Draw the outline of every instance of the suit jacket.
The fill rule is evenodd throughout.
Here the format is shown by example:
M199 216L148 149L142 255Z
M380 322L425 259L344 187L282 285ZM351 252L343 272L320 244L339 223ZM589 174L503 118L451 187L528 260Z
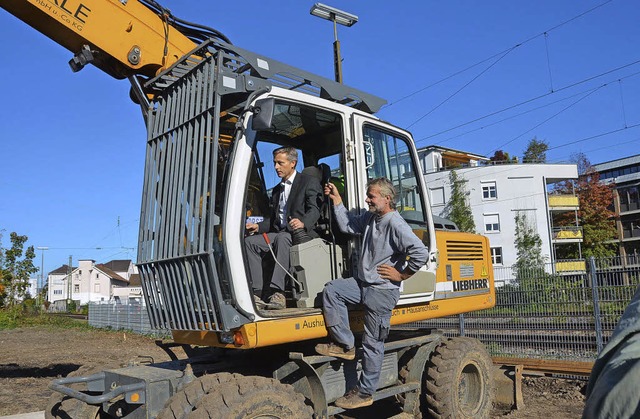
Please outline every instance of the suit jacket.
M322 190L320 182L317 178L301 173L297 173L291 186L291 189L287 203L287 209L284 220L288 223L289 219L297 218L303 222L307 233L314 237L318 237L314 230L315 225L320 216L320 208L322 201ZM276 223L277 219L277 212L280 195L283 189L282 183L279 184L273 188L271 203L270 217L257 224L259 225L258 233L281 231ZM287 225L285 230L292 231L291 227Z

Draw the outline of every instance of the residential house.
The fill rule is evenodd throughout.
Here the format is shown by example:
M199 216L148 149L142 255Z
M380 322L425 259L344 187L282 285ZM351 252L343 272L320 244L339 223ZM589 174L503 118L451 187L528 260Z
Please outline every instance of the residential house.
M48 274L48 300L52 303L62 305L69 299L76 301L80 306L91 302L108 301L112 300L125 301L132 299L142 300L142 293L137 269L130 260L116 260L103 264L97 264L92 260L78 260L78 267L71 267L64 265Z

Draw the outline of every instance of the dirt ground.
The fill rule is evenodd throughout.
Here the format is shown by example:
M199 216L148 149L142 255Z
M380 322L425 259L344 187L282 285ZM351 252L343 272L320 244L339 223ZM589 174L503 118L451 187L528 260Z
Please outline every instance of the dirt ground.
M0 416L10 415L45 410L51 392L47 387L53 379L65 376L83 366L97 366L112 367L126 364L131 360L141 356L153 358L156 362L170 359L166 353L155 344L153 339L129 333L94 330L67 329L24 328L0 331ZM524 377L523 388L525 406L522 410L508 412L494 411L493 418L523 419L548 417L556 419L567 418L580 418L585 399L579 391L586 382L543 377ZM352 417L386 417L394 413L381 415L381 408L377 410L357 414L355 410Z

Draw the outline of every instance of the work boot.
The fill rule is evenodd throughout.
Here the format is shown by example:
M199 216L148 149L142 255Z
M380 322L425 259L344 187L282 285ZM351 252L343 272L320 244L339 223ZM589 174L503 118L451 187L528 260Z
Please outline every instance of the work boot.
M338 407L345 409L354 409L369 406L373 404L373 399L372 395L367 395L360 392L358 387L355 387L344 395L344 396L337 399L334 404Z
M266 305L266 309L271 310L278 310L285 309L286 307L286 299L285 297L282 293L278 292L274 292L269 299L268 303Z
M315 346L316 352L321 355L330 356L347 360L351 360L355 359L355 347L348 349L342 347L331 342L327 344L319 344Z

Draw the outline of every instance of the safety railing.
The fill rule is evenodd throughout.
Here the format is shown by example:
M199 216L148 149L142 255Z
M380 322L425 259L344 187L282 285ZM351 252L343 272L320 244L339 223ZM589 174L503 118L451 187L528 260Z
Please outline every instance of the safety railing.
M552 265L529 270L523 270L507 267L496 270L496 306L492 309L417 323L416 326L440 329L448 336L458 336L463 335L477 338L486 344L493 356L521 358L533 358L578 361L593 361L607 342L640 282L640 266L635 258L617 258L576 261L566 266L582 266L586 261L586 269L559 273L554 271Z

